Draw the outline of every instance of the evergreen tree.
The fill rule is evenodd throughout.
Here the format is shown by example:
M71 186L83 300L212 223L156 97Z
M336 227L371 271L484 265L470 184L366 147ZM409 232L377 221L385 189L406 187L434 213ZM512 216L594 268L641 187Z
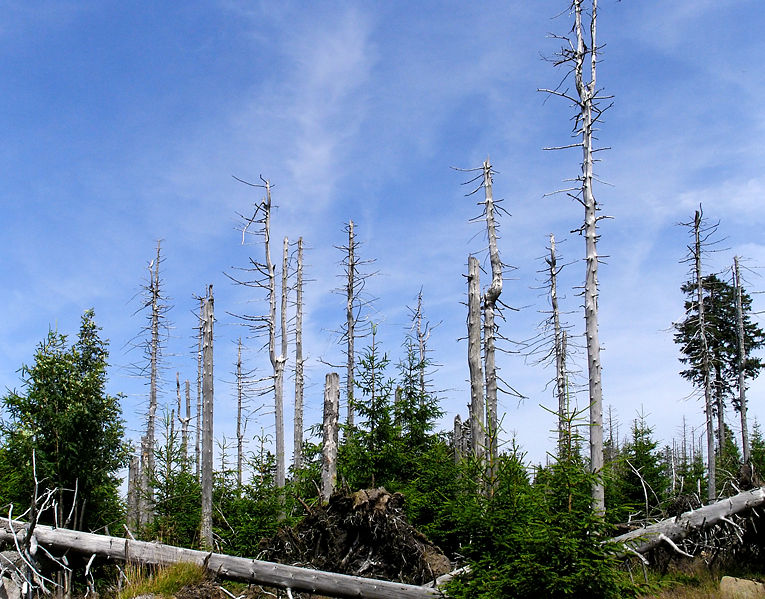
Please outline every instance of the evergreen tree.
M109 524L122 515L118 491L120 481L116 474L127 462L128 451L123 439L124 429L118 397L106 393L107 343L100 338L93 311L89 310L83 314L77 341L68 348L66 335L51 330L37 348L32 366L21 366L22 392L11 392L0 399L8 419L0 422L0 429L4 438L0 459L0 502L16 504L16 514L27 508L34 489L33 453L39 490L54 489L58 500L56 514L59 525L65 522L74 502L73 518L66 526L86 530L95 530ZM43 521L53 521L53 514L42 514Z
M394 381L386 376L386 370L390 362L387 354L381 353L376 341L376 328L373 324L371 343L364 351L357 364L357 369L354 381L357 391L353 396L354 411L358 418L358 424L345 427L345 437L338 456L338 473L353 488L384 485L395 479L399 471L400 453L400 434L394 423Z
M738 350L735 287L713 274L703 278L704 308L707 330L707 340L711 358L713 387L718 408L725 399L733 397L736 403L734 391L738 382ZM682 355L679 361L688 367L679 374L700 388L704 383L700 340L698 332L698 304L695 299L696 286L690 280L680 288L686 296L685 304L686 318L681 322L675 324L675 342L680 345ZM765 364L761 358L753 356L752 352L765 345L765 332L751 318L752 300L750 295L742 290L742 306L746 355L744 370L746 380L756 378Z
M752 433L750 439L750 459L754 470L753 477L753 482L761 480L765 471L765 438L758 420L755 419L752 429Z
M654 509L658 507L666 495L668 483L659 451L657 451L658 443L653 437L653 430L646 422L645 416L642 414L632 422L631 439L626 445L622 453L623 464L622 469L622 485L623 507L632 510L633 514L648 518Z

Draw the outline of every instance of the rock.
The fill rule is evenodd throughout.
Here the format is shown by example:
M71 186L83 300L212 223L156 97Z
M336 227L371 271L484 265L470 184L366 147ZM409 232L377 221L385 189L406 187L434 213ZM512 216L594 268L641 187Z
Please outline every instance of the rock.
M18 585L12 579L2 576L4 577L0 577L0 599L21 599L21 591Z
M720 591L722 596L727 599L755 599L765 597L765 584L749 580L725 576L721 579L720 586Z

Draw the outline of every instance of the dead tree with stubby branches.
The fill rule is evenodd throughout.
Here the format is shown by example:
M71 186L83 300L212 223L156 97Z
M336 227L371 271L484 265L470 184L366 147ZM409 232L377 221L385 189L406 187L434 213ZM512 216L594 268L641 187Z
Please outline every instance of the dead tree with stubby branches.
M493 486L498 449L499 420L497 410L498 390L519 398L524 397L499 376L496 361L497 339L508 341L499 334L497 319L502 319L502 309L509 307L499 300L503 285L503 269L508 268L501 260L498 247L498 228L497 213L506 212L501 205L501 201L493 198L493 179L495 172L488 158L478 169L456 169L465 172L479 173L465 184L478 183L477 187L466 195L470 196L483 189L484 199L478 203L482 208L482 214L472 220L485 222L488 243L488 254L491 272L491 281L484 293L480 296L479 263L473 255L468 258L468 358L471 380L471 442L473 454L478 457L485 456L487 461L486 472L490 490Z
M213 463L213 425L214 403L213 368L213 349L214 303L212 285L209 285L204 301L202 328L203 342L202 403L201 486L202 493L201 522L200 534L202 548L209 550L213 549L212 514Z
M287 269L288 255L288 239L284 238L282 262L280 316L277 320L276 266L271 258L271 210L272 206L271 191L271 182L261 177L261 184L250 183L235 177L239 181L247 185L264 189L266 195L255 207L252 216L247 217L240 214L244 224L241 229L242 245L246 244L248 237L254 236L262 240L264 255L262 261L249 258L249 266L234 268L238 275L226 274L230 279L238 284L265 292L268 303L268 313L254 315L231 314L248 325L254 337L265 337L264 347L268 348L268 354L272 369L272 375L267 379L270 383L262 392L273 392L275 421L276 469L275 480L277 487L283 488L286 481L284 438L284 372L287 359L287 303L288 281ZM279 347L277 352L277 336L280 331Z
M544 148L550 150L577 148L582 149L581 172L574 180L575 185L561 191L581 204L584 209L584 224L577 230L585 239L585 252L586 272L584 288L584 301L590 411L590 467L596 477L592 487L593 510L602 515L605 511L604 486L601 476L603 463L602 385L598 319L598 224L605 216L599 215L600 207L594 195L594 154L606 148L594 148L595 131L609 105L603 107L602 102L609 99L597 85L597 67L600 48L597 41L597 0L570 0L568 13L574 18L569 36L551 35L562 42L562 47L552 61L556 67L566 68L566 74L556 88L538 90L568 100L575 109L573 136L576 140L567 145ZM573 80L574 90L565 88Z
M344 294L346 304L345 309L345 321L340 331L341 343L345 343L344 353L346 357L345 369L346 373L345 387L346 405L346 425L350 427L354 426L354 404L355 340L368 335L370 323L363 318L364 309L374 302L374 298L368 297L364 292L368 279L378 273L366 271L367 266L374 263L374 259L362 259L359 254L361 243L356 236L355 223L350 219L344 230L348 236L347 245L334 246L344 254L341 263L344 272L341 276L345 284L336 292ZM358 329L364 325L364 330Z
M555 376L552 381L557 407L558 454L560 457L571 444L569 439L570 429L571 398L574 394L574 388L571 381L572 373L569 359L571 345L568 325L564 322L563 315L565 314L560 305L562 298L558 281L558 276L566 265L560 261L555 235L550 234L548 252L543 258L544 266L539 272L543 274L545 279L542 287L549 299L550 309L542 311L545 316L536 335L523 343L525 356L535 365L555 366Z
M158 240L155 255L148 265L148 279L142 290L142 304L138 311L146 313L146 325L131 343L132 347L142 349L145 357L143 362L131 364L130 368L137 376L148 377L149 394L146 421L146 428L141 440L140 462L134 490L137 496L133 499L136 503L135 523L138 530L152 521L154 491L152 485L155 467L156 414L161 386L160 378L163 356L163 350L168 337L169 326L167 316L170 306L163 290L163 284L160 274L160 266L164 261L161 255L161 240Z

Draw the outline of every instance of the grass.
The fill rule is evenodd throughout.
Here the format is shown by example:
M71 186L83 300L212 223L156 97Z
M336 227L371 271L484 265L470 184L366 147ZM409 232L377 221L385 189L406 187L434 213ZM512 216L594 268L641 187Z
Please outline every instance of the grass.
M128 581L121 591L117 594L115 599L128 599L145 594L153 594L157 596L169 598L186 586L200 584L205 580L206 574L205 569L200 565L182 562L165 567L154 568L132 565L128 565L125 570L125 574Z

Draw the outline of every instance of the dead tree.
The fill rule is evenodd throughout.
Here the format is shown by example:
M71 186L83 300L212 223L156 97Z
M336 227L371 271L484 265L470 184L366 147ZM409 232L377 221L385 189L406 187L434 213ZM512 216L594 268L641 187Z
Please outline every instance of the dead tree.
M127 515L127 526L133 531L137 532L141 525L139 508L140 480L140 455L131 455L128 470Z
M278 488L283 488L286 481L286 468L284 434L284 370L287 358L287 314L288 277L287 275L289 242L286 236L283 241L283 252L281 284L280 347L280 355L270 357L274 368L275 386L275 418L276 430L275 434L276 448L276 484Z
M241 491L243 479L243 457L244 441L243 410L243 405L244 385L242 369L242 343L241 336L238 340L237 349L236 377L237 389L237 422L236 426L237 448L237 480L238 490Z
M348 244L343 246L336 246L343 254L342 265L345 271L343 275L346 284L341 289L346 301L346 319L342 329L341 340L345 340L346 370L346 379L345 383L347 408L346 417L346 424L350 427L354 427L354 409L353 405L354 397L355 347L355 339L366 335L367 331L359 332L359 326L361 321L363 308L370 304L375 299L364 297L364 291L367 280L377 272L364 272L363 267L374 262L374 260L364 260L359 257L359 249L361 244L357 239L355 231L355 223L350 219L344 230L348 235Z
M256 336L265 336L272 372L271 385L266 391L273 390L274 398L276 456L277 462L275 481L279 489L284 486L286 477L285 470L283 408L283 386L284 370L287 357L287 319L286 315L287 295L287 274L286 269L288 241L285 237L285 249L282 270L281 318L277 322L276 276L276 267L271 258L271 182L261 177L262 184L254 184L237 178L237 180L248 185L265 189L265 198L256 205L252 217L243 217L242 244L244 244L248 234L261 237L264 250L264 261L258 261L250 258L248 267L234 269L243 272L245 276L239 277L227 275L235 283L264 291L268 301L268 312L264 315L233 315L244 321L251 329ZM281 335L280 352L277 354L277 332L281 324Z
M188 378L185 382L185 418L182 419L182 457L184 461L184 468L188 469L189 455L188 443L189 441L189 428L192 417L191 416L191 407L190 384Z
M212 287L210 284L204 301L203 324L203 364L202 387L203 404L202 415L202 445L201 468L202 504L201 517L201 527L200 534L202 547L211 550L213 546L212 523L213 451L213 406L214 402L213 371L213 340L214 306Z
M716 468L713 415L714 411L712 392L712 368L705 314L702 267L702 254L705 242L709 236L709 230L703 226L703 212L700 207L695 213L692 225L694 244L689 248L696 293L697 319L697 332L700 348L700 365L703 384L706 427L708 482L708 502L713 502L716 497Z
M339 403L340 388L339 375L335 373L330 373L326 375L324 395L323 428L321 494L323 502L328 502L330 497L336 486L337 472Z
M558 268L555 241L555 236L550 234L550 256L547 262L549 268L550 296L552 311L554 353L556 366L556 381L555 385L558 407L559 452L566 446L565 431L565 423L567 418L566 351L565 331L561 327L557 288L557 276L559 272Z
M136 481L136 490L139 500L138 519L143 526L152 520L154 491L152 487L153 473L155 468L156 416L160 386L160 370L162 363L162 353L168 330L167 315L170 308L163 293L163 284L160 277L160 265L163 260L161 256L161 241L157 241L156 253L148 266L148 280L142 287L140 312L145 312L146 322L133 344L133 348L140 348L144 356L141 361L131 364L131 369L140 377L147 377L149 390L148 399L148 408L146 416L146 427L141 439L140 464L140 474Z
M289 596L294 591L304 591L309 594L342 598L386 599L393 597L404 599L433 599L444 596L440 590L429 585L419 586L334 573L258 560L178 547L152 542L147 542L56 528L39 524L33 528L27 523L0 517L0 542L7 542L19 545L26 536L48 551L75 551L84 555L96 555L110 559L162 566L183 562L197 564L218 577L286 589Z
M295 341L295 381L294 422L293 437L294 441L293 464L296 471L302 468L303 420L304 368L302 329L303 319L303 238L299 237L297 247L296 292Z
M346 272L347 276L346 295L346 389L347 410L346 423L351 428L354 424L354 413L353 402L354 390L355 350L354 346L356 317L355 305L356 299L356 271L357 267L356 258L356 241L354 235L354 222L350 219L347 226L348 238Z
M196 478L199 483L200 479L201 455L202 406L202 353L203 345L202 324L204 321L204 298L200 296L199 317L198 322L199 324L197 332L197 383L196 422L195 453L195 466Z
M734 267L733 271L735 292L736 296L736 311L738 351L737 355L738 377L739 406L742 436L743 464L748 465L750 461L750 449L747 419L747 415L745 371L746 359L745 333L744 326L741 277L739 265L739 257L734 255Z
M468 316L467 320L468 336L468 361L471 389L470 419L471 427L471 450L474 457L481 459L484 455L486 444L485 407L483 377L481 331L481 318L480 269L477 257L470 256L468 260Z
M484 354L486 383L487 427L488 452L492 471L491 479L493 480L493 470L497 457L497 438L498 434L497 399L496 340L496 331L495 316L497 309L497 303L502 290L502 266L497 245L497 237L495 215L495 206L492 190L492 168L488 159L482 164L483 176L483 184L485 195L485 216L486 220L492 278L491 283L484 295L483 307L484 311Z
M585 0L570 0L570 11L574 17L572 37L552 36L563 41L563 47L554 61L554 65L567 67L566 79L572 73L575 87L575 94L560 88L539 90L568 100L577 108L573 136L581 139L573 143L548 149L582 148L581 174L576 178L578 186L563 191L576 200L584 207L584 223L579 232L585 237L585 250L586 272L584 290L584 300L590 412L590 464L592 472L597 475L592 487L593 508L596 513L605 513L604 490L601 474L603 463L602 389L598 313L598 270L599 258L597 250L598 233L597 228L598 222L605 217L597 215L600 209L593 191L594 174L593 169L595 148L593 142L595 128L607 108L601 109L600 102L608 97L602 96L597 86L596 71L599 47L597 41L597 0L590 0L589 33L585 31Z

